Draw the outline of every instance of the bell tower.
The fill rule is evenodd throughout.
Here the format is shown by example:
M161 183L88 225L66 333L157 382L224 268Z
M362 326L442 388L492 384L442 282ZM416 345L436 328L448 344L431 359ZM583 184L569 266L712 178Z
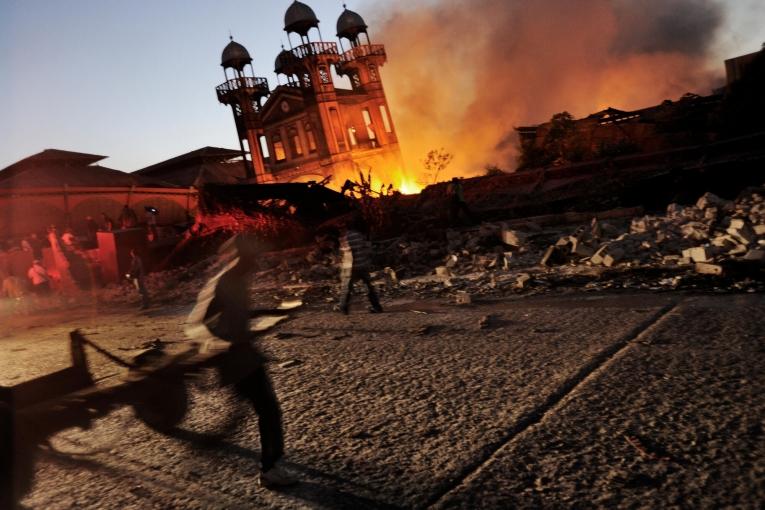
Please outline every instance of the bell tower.
M370 107L364 115L367 128L371 130L376 126L385 128L374 130L383 145L398 143L379 71L386 62L387 58L384 45L371 43L366 24L362 17L357 13L348 9L344 3L344 9L337 21L337 36L340 42L341 53L336 69L339 75L349 77L354 91L365 94L368 98ZM343 39L351 47L346 50L344 46Z
M240 147L247 171L247 178L260 183L272 180L271 176L266 172L260 141L263 129L261 119L262 102L270 93L267 78L255 77L252 67L252 60L246 48L232 39L222 52L221 65L224 69L225 82L216 88L216 93L220 103L231 106L239 139ZM245 70L249 65L249 73Z
M326 144L329 154L337 154L348 150L348 145L338 103L337 94L332 77L332 67L339 63L337 44L333 42L324 42L319 28L319 21L311 8L302 2L295 0L285 13L284 26L290 45L291 60L301 71L300 79L304 88L310 89L310 94L306 94L310 101L316 104L323 133L327 134ZM310 32L313 28L318 33L319 41L311 41ZM300 37L300 45L292 46L293 33Z

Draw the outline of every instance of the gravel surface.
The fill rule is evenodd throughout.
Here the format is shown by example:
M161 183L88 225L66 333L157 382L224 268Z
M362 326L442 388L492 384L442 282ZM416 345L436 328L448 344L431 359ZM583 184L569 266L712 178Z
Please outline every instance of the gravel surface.
M284 416L288 465L302 483L281 493L258 489L259 442L255 415L209 374L193 384L192 407L180 429L169 437L145 428L126 407L96 422L91 430L70 430L57 434L38 462L34 488L22 503L31 508L423 508L428 506L470 508L609 506L658 508L671 506L756 508L763 499L763 376L764 300L761 295L694 298L670 293L642 295L581 295L486 301L459 308L442 300L389 302L385 314L354 313L348 316L307 308L266 334L262 341ZM181 340L186 308L178 306L140 314L129 309L104 311L96 318L75 317L47 326L15 330L0 340L0 384L9 384L66 366L66 332L77 326L93 340L127 358L131 348L154 339ZM94 372L108 383L115 368L93 353Z

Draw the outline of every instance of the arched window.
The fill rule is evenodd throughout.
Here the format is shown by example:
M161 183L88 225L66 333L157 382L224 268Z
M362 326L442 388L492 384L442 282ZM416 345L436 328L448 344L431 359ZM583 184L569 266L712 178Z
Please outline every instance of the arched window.
M288 130L288 140L290 144L291 154L292 152L293 157L298 157L303 155L303 150L302 145L297 129L294 127L290 127Z
M305 129L308 145L309 152L313 153L317 151L317 147L315 135L313 129L311 122L305 124Z
M275 133L272 137L272 142L274 150L274 156L276 161L279 162L286 160L286 155L285 148L280 135Z

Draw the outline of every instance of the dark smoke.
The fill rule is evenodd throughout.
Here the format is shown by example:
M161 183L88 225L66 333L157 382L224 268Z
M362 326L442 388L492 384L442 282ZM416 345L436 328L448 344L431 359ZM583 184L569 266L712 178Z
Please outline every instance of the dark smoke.
M397 0L385 4L369 17L372 40L386 43L389 59L384 72L386 87L409 170L415 174L421 167L421 160L429 149L444 147L456 156L450 173L467 175L481 173L485 164L496 164L505 169L514 168L515 143L509 143L515 126L545 122L556 112L566 110L578 117L609 107L633 109L660 103L663 99L676 99L686 92L709 93L722 72L722 61L710 70L707 59L724 16L716 0L440 0L414 4L411 0Z
M712 36L723 21L723 11L720 4L709 0L620 0L615 3L615 13L620 30L614 47L618 51L626 53L678 52L689 55L705 55L710 49L713 40Z

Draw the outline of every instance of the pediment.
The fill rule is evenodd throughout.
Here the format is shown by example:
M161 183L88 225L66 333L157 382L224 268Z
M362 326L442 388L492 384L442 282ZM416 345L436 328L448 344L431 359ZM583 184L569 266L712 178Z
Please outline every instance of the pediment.
M265 124L281 121L280 120L291 117L304 110L305 104L301 90L290 90L286 87L283 88L277 88L269 97L263 107L262 119Z

